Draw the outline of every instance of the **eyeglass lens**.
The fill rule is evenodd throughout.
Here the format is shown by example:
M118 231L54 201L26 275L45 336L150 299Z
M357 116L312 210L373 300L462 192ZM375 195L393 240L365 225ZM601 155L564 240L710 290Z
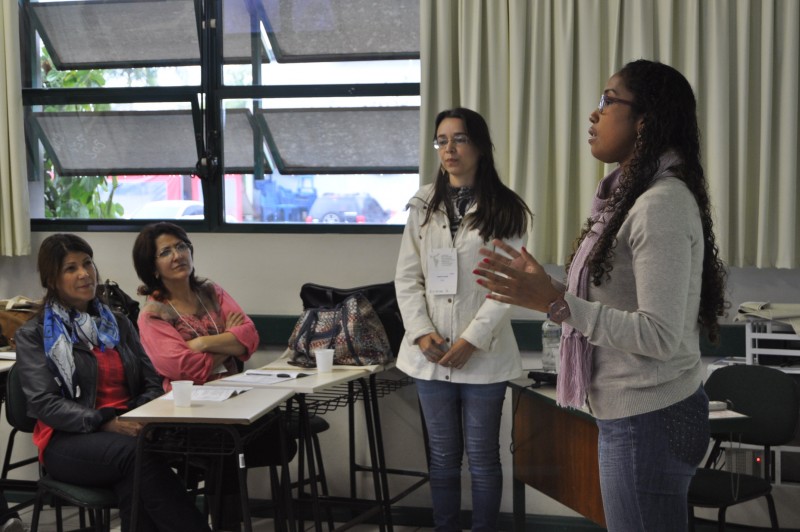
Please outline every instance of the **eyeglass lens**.
M433 144L435 149L439 149L446 148L451 141L454 146L462 145L469 142L469 137L465 134L456 134L450 139L444 136L439 137L435 139Z
M182 254L189 250L189 245L184 242L180 242L174 246L166 247L161 250L157 253L158 258L163 258L172 257L173 253Z

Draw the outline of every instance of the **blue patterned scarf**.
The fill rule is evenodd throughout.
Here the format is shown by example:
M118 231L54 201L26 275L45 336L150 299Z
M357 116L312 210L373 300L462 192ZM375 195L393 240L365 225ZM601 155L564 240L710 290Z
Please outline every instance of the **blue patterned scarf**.
M73 309L68 309L57 301L50 301L45 304L44 313L44 349L48 366L55 376L64 396L73 399L80 396L80 389L74 384L75 366L73 354L73 345L77 343L85 344L90 348L97 346L103 351L107 348L119 345L120 335L117 322L109 307L96 298L90 304L96 312L96 316Z

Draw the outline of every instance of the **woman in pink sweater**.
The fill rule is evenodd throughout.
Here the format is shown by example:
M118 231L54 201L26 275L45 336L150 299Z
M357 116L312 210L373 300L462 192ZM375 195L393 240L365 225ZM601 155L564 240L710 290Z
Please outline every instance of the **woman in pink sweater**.
M243 362L249 359L259 344L259 337L253 322L231 296L216 283L196 277L193 259L193 247L186 232L179 226L165 221L144 226L134 243L133 256L135 270L143 283L138 292L148 298L138 317L141 341L156 370L163 378L164 390L169 391L173 380L192 380L198 385L242 370ZM260 422L274 425L244 447L247 467L280 464L281 443L276 414L263 417ZM224 494L222 522L224 529L239 528L236 464L223 468L222 489ZM292 439L284 443L292 456L297 448Z

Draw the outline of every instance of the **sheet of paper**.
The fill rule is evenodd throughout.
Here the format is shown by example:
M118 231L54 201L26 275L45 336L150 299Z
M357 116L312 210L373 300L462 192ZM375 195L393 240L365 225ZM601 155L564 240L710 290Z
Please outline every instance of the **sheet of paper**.
M5 351L0 351L0 360L16 360L16 352L14 351L7 350Z
M222 401L251 389L251 387L233 386L229 387L213 386L205 386L195 385L192 389L192 401ZM173 392L171 391L162 396L163 399L173 400Z
M426 279L426 284L428 293L438 295L448 295L455 294L457 289L458 274L457 265L457 254L455 248L438 248L430 251L427 259L428 273Z
M713 411L709 412L709 419L713 420L714 419L737 418L742 417L747 417L746 415L732 410L721 410L719 411Z
M262 386L284 381L292 379L293 377L285 376L280 377L276 375L257 375L242 373L226 377L219 382L224 382L227 384L249 386Z

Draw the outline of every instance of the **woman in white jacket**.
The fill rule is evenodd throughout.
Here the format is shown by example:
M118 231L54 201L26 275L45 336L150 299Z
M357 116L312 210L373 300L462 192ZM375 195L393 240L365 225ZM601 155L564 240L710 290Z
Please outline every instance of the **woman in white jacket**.
M495 531L502 491L502 473L499 454L499 427L507 381L521 375L521 361L511 326L508 305L487 299L488 291L474 283L472 273L482 247L497 237L522 246L532 214L521 198L502 183L494 166L493 148L487 124L479 114L468 109L458 108L441 112L436 119L434 146L442 162L434 184L423 186L408 203L410 211L401 246L394 282L406 332L396 366L415 379L428 433L430 450L430 482L436 531L460 531L459 514L461 507L461 461L465 446L472 480L473 531Z

